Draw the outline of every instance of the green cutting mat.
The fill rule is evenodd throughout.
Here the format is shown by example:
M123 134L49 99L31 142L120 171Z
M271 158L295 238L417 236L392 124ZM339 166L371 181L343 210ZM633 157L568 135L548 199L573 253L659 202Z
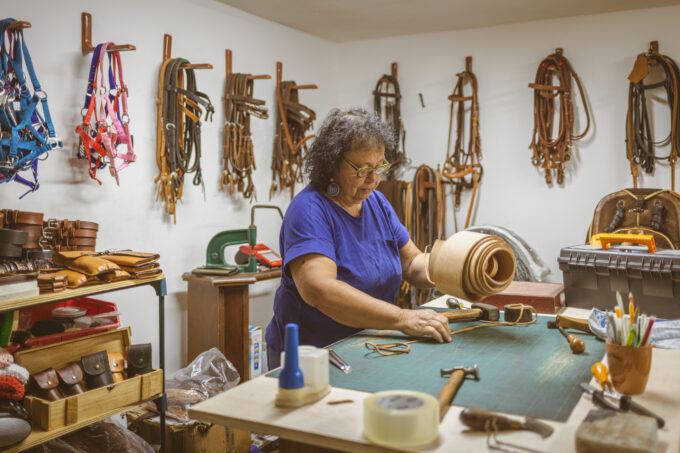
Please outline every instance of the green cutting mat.
M411 353L384 357L365 348L365 342L384 343L406 340L401 332L364 330L331 346L352 368L352 373L344 374L334 366L330 366L330 385L369 392L397 389L417 390L437 396L448 377L440 377L440 368L478 365L480 382L469 377L464 381L454 398L452 404L565 422L581 396L580 382L587 382L591 379L590 367L604 357L605 343L590 335L580 334L586 345L586 351L578 355L572 353L566 340L558 331L547 329L547 321L554 320L555 316L539 316L535 324L524 326L489 327L454 335L452 343L442 344L427 342L411 344ZM478 323L474 322L458 322L451 325L452 329L461 329Z

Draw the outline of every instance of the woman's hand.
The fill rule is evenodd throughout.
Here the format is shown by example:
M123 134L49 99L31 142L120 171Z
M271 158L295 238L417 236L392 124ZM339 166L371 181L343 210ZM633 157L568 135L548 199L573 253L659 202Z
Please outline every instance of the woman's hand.
M416 336L429 336L441 343L445 341L450 343L451 339L450 331L447 318L433 310L427 309L412 310L404 309L401 312L401 317L398 329L407 335Z

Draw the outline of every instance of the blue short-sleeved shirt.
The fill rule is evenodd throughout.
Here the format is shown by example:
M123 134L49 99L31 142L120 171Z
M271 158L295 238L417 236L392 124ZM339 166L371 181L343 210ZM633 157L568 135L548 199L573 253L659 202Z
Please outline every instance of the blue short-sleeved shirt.
M407 230L399 221L391 205L380 192L374 191L363 204L360 216L355 218L316 189L309 185L293 199L285 214L280 233L280 249L283 260L283 269L281 283L275 295L274 315L266 331L266 343L278 354L284 347L285 324L293 322L299 325L299 343L323 347L360 330L339 323L305 302L300 295L290 274L289 263L296 258L311 253L324 255L336 262L338 279L380 300L395 303L402 277L399 250L410 240Z

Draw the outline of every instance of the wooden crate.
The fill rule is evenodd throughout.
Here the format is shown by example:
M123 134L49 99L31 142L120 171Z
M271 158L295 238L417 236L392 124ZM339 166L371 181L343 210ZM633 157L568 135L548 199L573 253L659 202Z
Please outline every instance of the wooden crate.
M46 430L58 429L118 408L159 397L162 393L163 377L163 370L155 370L150 373L133 377L120 382L55 401L48 401L28 394L24 399L24 404L30 413L34 425ZM14 360L32 374L50 368L58 369L74 362L78 362L82 356L102 351L112 353L119 352L125 354L126 347L130 345L130 328L126 327L64 342L17 352Z

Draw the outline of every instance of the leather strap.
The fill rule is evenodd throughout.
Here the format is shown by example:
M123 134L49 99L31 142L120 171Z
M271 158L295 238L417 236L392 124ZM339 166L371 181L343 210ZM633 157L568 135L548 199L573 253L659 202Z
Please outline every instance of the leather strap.
M671 169L671 190L675 192L675 165L677 161L680 147L680 135L677 130L680 125L680 71L676 62L669 57L662 54L651 48L648 53L638 55L633 69L628 78L630 79L626 125L627 157L629 161L633 178L634 188L638 187L639 166L646 174L654 174L655 161L668 161ZM647 102L645 91L657 88L664 88L671 115L669 136L662 140L655 142L650 117L647 111ZM663 81L644 85L644 79L648 76L650 64L662 68L665 77ZM655 146L670 144L670 153L666 156L656 156Z
M31 212L5 209L1 211L3 212L5 221L5 225L11 227L18 224L27 225L38 225L42 226L44 214L42 213Z
M396 173L396 169L406 162L405 144L405 131L403 125L400 106L401 96L399 83L396 77L392 75L383 75L378 81L373 92L374 100L374 111L384 120L389 124L394 135L395 145L393 149L386 150L386 159L392 164L387 175L389 179L393 178Z
M231 195L237 190L242 193L244 198L251 200L256 197L252 174L255 169L255 162L250 127L250 119L251 115L264 119L268 119L268 112L264 106L265 101L253 98L254 81L249 78L249 74L233 73L227 76L225 83L225 124L223 133L224 153L224 168L220 182L220 189L224 189L226 185Z
M481 155L481 150L479 130L479 109L477 83L477 79L474 73L467 69L457 75L457 81L452 94L449 98L451 102L449 127L447 142L447 156L442 168L442 176L450 180L453 203L454 227L457 232L458 228L455 213L461 203L462 191L472 189L468 211L464 228L469 228L477 190L483 171L480 161ZM463 142L465 135L465 101L471 101L468 120L469 128L467 136L469 141L467 151ZM451 148L451 137L453 129L454 110L456 110L456 138L453 150ZM469 97L464 95L464 85L469 85L470 93Z
M180 67L188 60L180 58L163 61L159 78L157 149L157 162L159 174L155 181L158 185L156 200L162 199L168 212L173 218L173 223L176 223L175 205L182 197L184 178L185 173L195 173L192 184L203 186L202 174L200 164L201 151L200 130L201 125L200 118L205 107L207 120L211 120L214 109L207 95L197 90L194 69Z
M28 233L24 231L14 229L4 228L0 228L0 244L9 244L20 247L28 242Z
M536 74L535 83L529 85L534 91L534 126L532 142L529 147L532 151L532 161L533 165L544 169L546 183L551 185L554 171L556 178L557 184L564 184L564 165L571 157L571 151L572 141L579 140L586 135L590 127L590 112L580 80L570 63L559 50L555 53L548 56L540 64ZM576 82L580 95L586 117L587 124L582 133L574 135L574 112L572 96L572 79ZM556 119L555 100L559 95L559 111ZM553 138L553 126L558 125L557 135ZM557 79L558 85L550 85L553 78Z
M306 132L311 129L316 116L315 112L299 102L298 90L294 81L282 81L276 88L278 118L271 167L273 173L270 191L270 200L275 191L282 191L289 188L291 200L294 196L295 184L303 182L302 171L302 161L307 152L307 141L315 137L313 134L305 136Z

